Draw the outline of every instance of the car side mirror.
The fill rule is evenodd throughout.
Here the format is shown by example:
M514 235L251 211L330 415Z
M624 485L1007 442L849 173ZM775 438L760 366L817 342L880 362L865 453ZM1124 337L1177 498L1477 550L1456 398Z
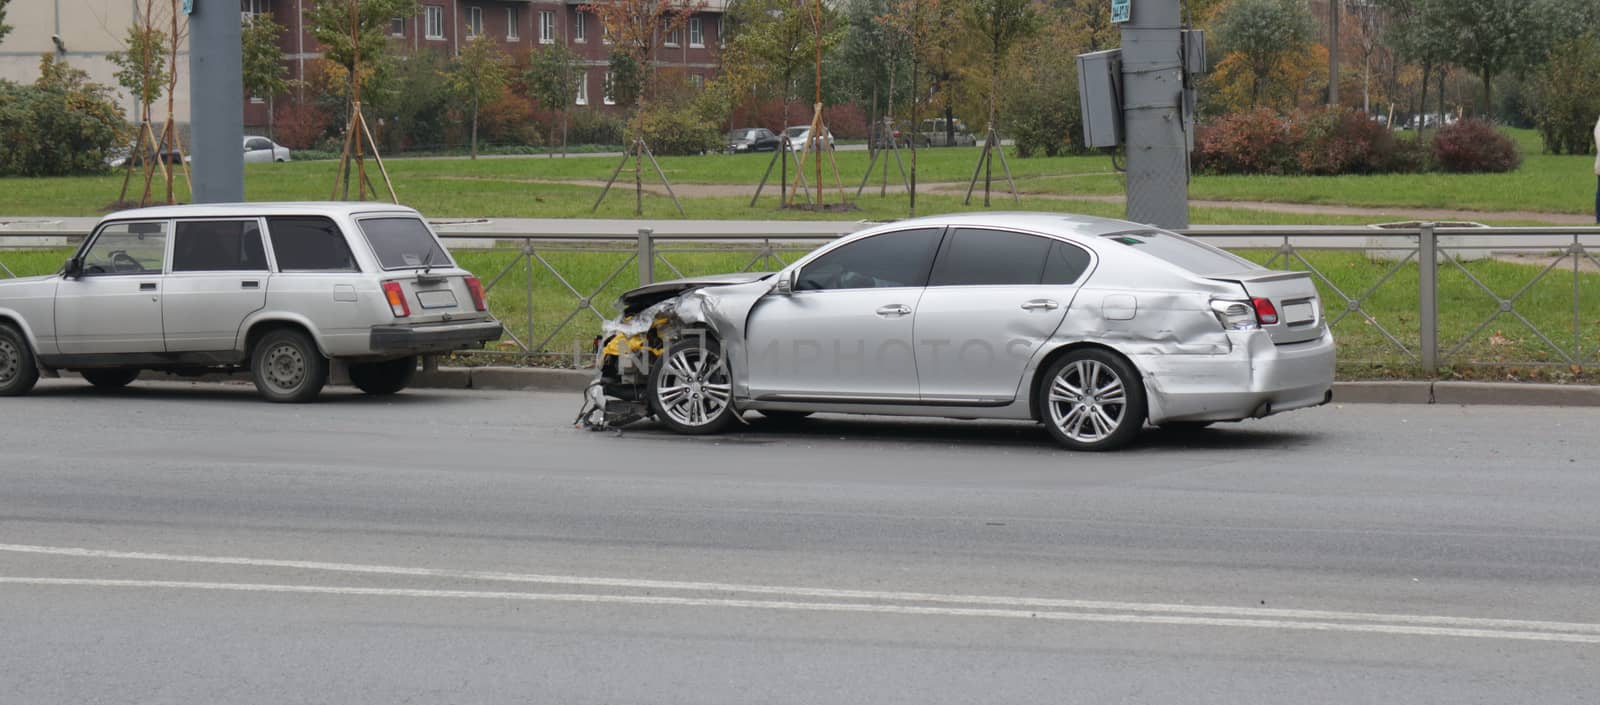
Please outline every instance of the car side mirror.
M797 270L778 276L772 293L784 296L793 295L795 279L797 275Z
M63 275L68 278L76 278L82 275L82 261L80 257L75 256L68 259L65 264L63 270Z

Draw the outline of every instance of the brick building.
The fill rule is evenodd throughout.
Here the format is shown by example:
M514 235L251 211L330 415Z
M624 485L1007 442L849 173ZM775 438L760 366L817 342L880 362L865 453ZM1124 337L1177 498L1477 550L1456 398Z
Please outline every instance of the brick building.
M495 39L509 55L525 55L541 47L563 42L581 58L588 68L572 103L602 107L611 104L606 95L608 57L611 49L596 15L581 10L590 0L421 0L421 11L417 16L393 18L390 29L392 40L412 51L436 51L454 55L464 43L481 35ZM713 0L690 18L685 28L663 38L654 58L662 65L684 71L690 82L700 83L713 74L717 65L715 53L720 41L725 0ZM286 29L281 42L291 79L303 79L322 51L303 20L312 0L241 0L241 12L246 16L269 11ZM245 112L246 125L264 125L268 115L264 100L248 99Z

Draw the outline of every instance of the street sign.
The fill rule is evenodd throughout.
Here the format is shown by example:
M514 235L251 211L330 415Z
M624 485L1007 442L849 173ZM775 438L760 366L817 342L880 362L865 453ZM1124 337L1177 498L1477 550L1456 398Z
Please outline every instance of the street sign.
M193 13L194 5L194 0L182 0L182 13L185 15L190 15Z
M1131 20L1131 4L1132 0L1112 0L1111 5L1111 21L1114 23L1125 23Z

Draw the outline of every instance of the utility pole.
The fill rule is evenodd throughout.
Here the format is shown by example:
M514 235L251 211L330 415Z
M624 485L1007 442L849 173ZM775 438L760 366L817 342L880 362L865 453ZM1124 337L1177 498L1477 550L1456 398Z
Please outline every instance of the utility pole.
M243 130L243 99L240 9L238 0L193 0L190 21L190 105L193 172L192 192L196 203L238 202L243 200L243 156L241 145Z
M1186 118L1182 111L1186 86L1179 0L1130 0L1130 20L1121 26L1122 96L1122 116L1127 155L1127 219L1171 229L1188 228L1188 140Z
M1330 26L1329 59L1329 76L1328 105L1333 106L1339 105L1340 28L1340 17L1342 0L1329 0L1329 22Z

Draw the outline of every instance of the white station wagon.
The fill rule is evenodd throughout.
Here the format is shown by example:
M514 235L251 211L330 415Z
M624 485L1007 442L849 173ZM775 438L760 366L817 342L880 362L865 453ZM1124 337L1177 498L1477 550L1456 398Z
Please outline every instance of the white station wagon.
M106 216L57 275L0 281L0 397L30 392L40 375L75 370L96 387L123 388L146 369L193 375L216 371L249 371L262 396L277 403L314 400L328 381L331 363L346 365L352 384L369 394L393 394L410 384L420 356L476 347L501 337L503 326L488 313L480 280L456 265L422 217L414 209L371 203L253 203L162 207L125 211Z

